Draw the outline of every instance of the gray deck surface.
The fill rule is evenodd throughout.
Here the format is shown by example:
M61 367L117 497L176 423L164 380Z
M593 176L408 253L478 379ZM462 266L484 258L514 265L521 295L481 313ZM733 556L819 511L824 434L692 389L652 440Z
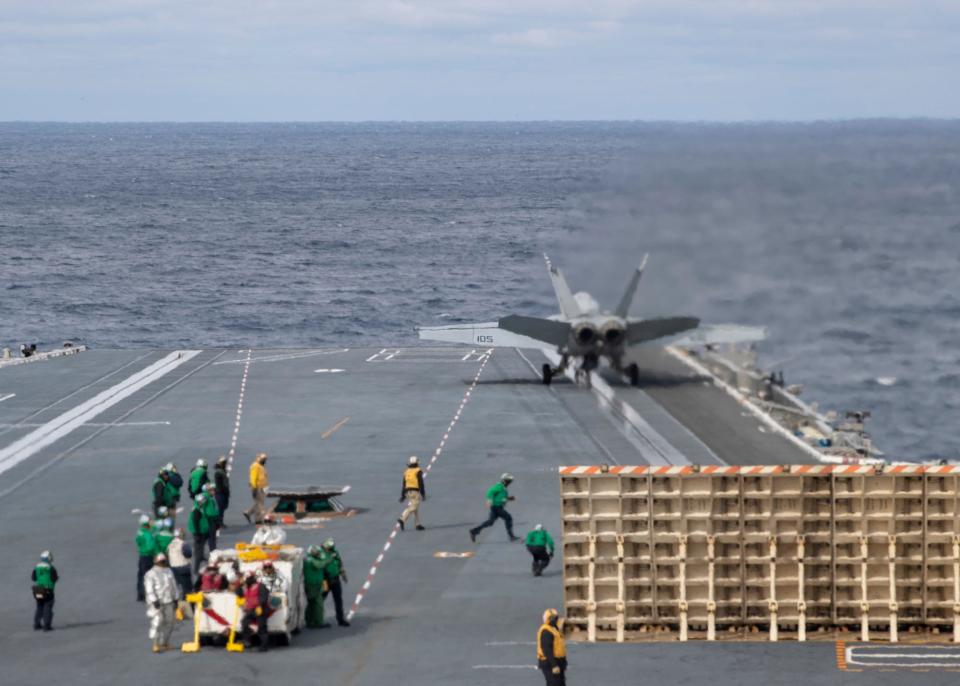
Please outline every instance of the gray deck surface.
M0 683L171 684L538 684L533 639L544 607L560 607L562 594L559 556L541 579L530 577L528 554L521 545L508 543L501 523L483 533L477 545L470 544L466 529L485 518L483 492L505 470L515 474L513 513L518 535L540 521L559 538L558 464L644 463L633 446L587 390L561 381L547 390L521 355L509 349L494 352L427 480L428 499L421 508L427 532L403 531L384 557L351 627L304 632L289 648L239 655L208 647L198 654L150 654L144 607L135 601L135 508L149 508L149 487L158 468L171 459L185 472L199 456L212 460L227 451L234 428L244 352L207 350L0 476L0 627ZM398 503L400 474L410 453L427 462L441 442L480 365L476 355L464 361L464 349L410 348L391 354L378 349L254 351L240 428L231 507L222 546L252 535L239 512L250 504L245 475L254 452L268 451L271 481L278 484L350 484L344 503L361 513L327 523L323 529L290 529L290 542L306 545L334 536L350 577L346 590L349 607L388 537L402 506ZM773 684L900 683L904 673L838 671L832 644L700 644L572 645L570 684L722 683ZM725 395L683 375L670 359L651 355L645 389L616 388L617 394L639 409L653 428L677 446L738 463L761 464L801 458L785 441L764 433ZM0 394L17 393L0 404L0 450L25 434L44 423L164 356L162 351L92 351L75 356L0 370ZM29 574L41 549L52 549L60 575L53 634L33 633ZM943 683L956 675L929 673L908 678ZM476 553L472 558L436 559L438 551ZM185 625L174 633L175 643L188 639Z

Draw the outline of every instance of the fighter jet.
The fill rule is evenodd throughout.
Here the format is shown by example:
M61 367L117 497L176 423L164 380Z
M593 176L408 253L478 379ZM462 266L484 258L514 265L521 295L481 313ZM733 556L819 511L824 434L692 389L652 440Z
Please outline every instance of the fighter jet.
M555 375L565 372L571 361L579 360L575 378L589 378L589 373L599 366L601 359L606 360L611 368L625 375L634 386L639 385L640 369L636 363L627 362L627 353L632 346L677 344L687 346L750 342L766 338L763 328L732 325L701 325L698 318L687 316L642 319L629 316L628 312L633 302L648 259L647 254L633 273L617 306L613 311L602 310L596 300L586 292L572 293L563 275L545 256L548 272L559 304L560 314L545 318L511 314L494 322L417 328L420 339L497 347L510 347L556 351L560 358L559 367L545 362L542 367L543 383L549 385Z

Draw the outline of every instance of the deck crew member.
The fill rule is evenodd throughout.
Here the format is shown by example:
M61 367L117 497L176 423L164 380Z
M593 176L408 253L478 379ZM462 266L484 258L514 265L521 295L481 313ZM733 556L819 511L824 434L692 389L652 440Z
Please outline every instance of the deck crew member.
M152 649L154 653L170 650L170 636L174 627L175 612L179 598L179 589L175 579L164 554L158 553L154 559L154 565L146 575L144 580L146 592L147 608L147 615L150 620L149 636L152 641Z
M34 618L34 630L52 631L52 626L55 586L58 580L58 573L53 564L53 555L48 551L43 551L40 556L40 561L35 567L31 575L36 606Z
M156 553L156 539L151 527L150 518L146 515L141 515L139 522L139 528L135 540L138 551L137 596L137 602L144 602L145 598L144 583L144 576L152 566L154 557Z
M545 678L546 686L565 686L565 673L567 666L565 641L562 634L562 623L555 608L544 611L543 622L537 633L537 650L538 666Z
M167 508L168 514L172 511L175 513L178 491L171 482L171 476L165 467L159 472L152 485L152 503L155 517L160 517L161 508Z
M538 523L526 536L525 543L526 547L533 557L532 570L534 576L541 576L548 565L554 554L554 543L549 533L544 529L542 524Z
M215 488L212 483L208 483L203 486L202 492L206 495L206 500L204 504L204 511L210 525L210 531L208 535L209 549L211 551L217 549L217 538L221 513L217 504Z
M252 506L243 513L249 523L255 523L259 524L262 520L265 513L264 505L265 497L265 491L269 484L268 473L265 467L267 460L267 455L264 453L259 453L250 467L249 474L249 484L251 489L253 502Z
M169 482L173 490L173 503L171 507L171 511L175 517L175 515L177 506L180 500L180 492L183 485L183 478L180 474L175 464L168 462L164 469L167 473L169 477Z
M203 560L207 557L205 549L211 530L211 525L205 511L205 505L208 497L201 493L196 496L194 506L188 519L188 529L193 537L193 566L194 574L198 573Z
M329 628L329 624L324 622L324 601L325 595L328 590L328 586L325 580L325 564L321 556L321 551L318 546L312 545L308 548L303 570L305 591L307 599L305 614L305 623L308 628Z
M424 472L419 466L417 456L411 456L408 460L408 465L403 474L402 483L402 489L400 501L402 503L406 500L407 506L398 520L401 530L405 529L405 524L409 516L413 515L417 530L424 530L419 517L419 508L421 501L425 499Z
M185 542L183 530L178 528L173 533L173 537L168 546L166 552L169 565L180 589L181 599L185 599L187 594L191 592L193 587L190 563L192 556L192 549L189 543Z
M250 572L246 578L244 585L237 592L243 612L241 623L241 634L244 645L249 649L251 645L250 639L252 631L251 624L255 622L257 626L257 634L259 642L258 651L263 652L268 649L269 592L266 586L260 582L254 572Z
M345 627L350 626L344 615L343 606L341 578L343 583L347 583L347 577L340 554L335 547L333 538L327 538L321 546L321 559L324 565L325 573L325 580L329 589L323 595L324 600L329 593L333 595L336 616L338 625Z
M286 539L286 532L281 526L277 525L275 517L271 514L266 514L262 522L258 527L251 541L251 545L281 545L285 543Z
M167 518L159 522L159 528L155 533L156 552L167 553L168 547L174 536L172 528L173 524L172 519Z
M284 595L286 591L286 582L284 578L278 574L276 569L271 560L266 560L261 567L260 582L263 583L271 594Z
M229 475L227 469L228 462L226 456L221 455L217 461L214 470L214 484L216 491L216 502L219 509L219 514L218 529L226 528L224 521L225 512L229 505L230 495Z
M207 469L207 464L205 460L199 459L196 464L195 468L191 472L189 477L188 490L191 498L195 498L198 494L202 492L204 485L210 481Z
M513 501L514 497L509 495L508 488L513 480L513 475L504 472L498 482L489 488L486 494L486 502L489 509L489 515L487 520L469 531L471 539L474 543L478 534L482 529L492 526L498 518L503 519L510 541L516 541L520 539L513 534L513 521L511 516L505 509L506 502Z

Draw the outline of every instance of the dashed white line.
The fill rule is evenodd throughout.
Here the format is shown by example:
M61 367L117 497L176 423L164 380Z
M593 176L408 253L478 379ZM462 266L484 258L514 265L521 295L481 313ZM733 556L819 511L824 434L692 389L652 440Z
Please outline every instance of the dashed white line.
M424 469L425 477L429 473L444 449L445 444L457 422L463 409L471 395L472 390L476 388L483 371L490 358L489 354L481 363L471 384L468 388L460 404L457 414L450 423L430 461ZM398 534L400 524L395 523L382 550L378 555L370 569L362 588L358 593L348 614L347 618L351 620L358 610L365 593L369 588L380 564ZM370 359L377 357L388 349L384 349Z
M227 458L227 472L228 477L232 471L234 461L236 453L236 449L243 411L244 397L249 373L250 365L252 361L252 349L246 351L247 353L244 364L236 413L235 418L235 422Z
M2 402L11 398L15 397L17 395L14 393L9 393L11 394L0 395L0 402Z

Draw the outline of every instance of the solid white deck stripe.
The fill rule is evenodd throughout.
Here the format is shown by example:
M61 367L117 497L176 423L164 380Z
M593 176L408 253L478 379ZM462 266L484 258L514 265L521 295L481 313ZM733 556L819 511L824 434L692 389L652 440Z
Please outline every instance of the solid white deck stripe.
M53 419L0 451L0 473L5 472L51 444L62 438L100 414L138 391L154 381L161 378L200 353L199 349L198 350L175 351L117 384Z

